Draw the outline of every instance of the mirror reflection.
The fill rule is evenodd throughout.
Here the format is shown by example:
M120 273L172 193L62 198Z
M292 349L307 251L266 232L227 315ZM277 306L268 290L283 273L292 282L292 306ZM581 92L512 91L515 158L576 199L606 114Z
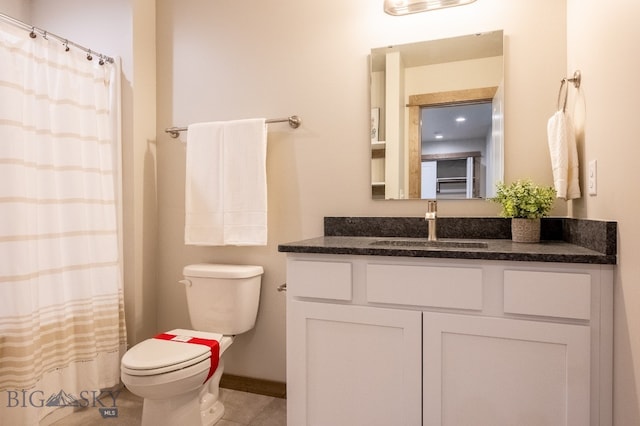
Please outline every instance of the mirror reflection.
M374 199L479 199L493 196L496 182L503 179L503 93L503 31L371 49L371 171L372 195Z

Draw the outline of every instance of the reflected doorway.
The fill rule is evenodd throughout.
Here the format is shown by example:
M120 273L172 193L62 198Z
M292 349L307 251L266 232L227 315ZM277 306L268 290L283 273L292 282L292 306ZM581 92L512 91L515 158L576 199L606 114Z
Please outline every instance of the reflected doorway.
M409 198L480 198L486 195L487 174L492 175L491 166L492 152L496 146L502 143L502 135L497 135L493 128L494 115L492 106L498 87L482 88L415 95L409 96L409 147L408 151L409 169ZM475 143L463 140L468 137L476 139ZM484 137L484 145L476 140Z
M487 155L491 148L492 126L492 103L487 101L474 101L441 106L429 106L421 108L421 198L433 199L460 198L485 198L486 188L481 183L486 182Z

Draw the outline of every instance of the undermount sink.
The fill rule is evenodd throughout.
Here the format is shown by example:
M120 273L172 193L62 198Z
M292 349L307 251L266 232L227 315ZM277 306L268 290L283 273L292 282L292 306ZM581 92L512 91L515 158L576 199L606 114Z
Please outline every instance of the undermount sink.
M488 248L488 244L486 242L472 241L460 241L440 240L432 241L416 239L412 239L408 240L378 240L371 243L371 245L376 246L401 247L406 247L408 248L413 247L436 248Z

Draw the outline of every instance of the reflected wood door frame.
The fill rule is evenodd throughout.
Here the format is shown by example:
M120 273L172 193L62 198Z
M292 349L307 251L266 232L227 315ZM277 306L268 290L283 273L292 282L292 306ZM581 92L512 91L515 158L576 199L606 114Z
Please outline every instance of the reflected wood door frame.
M424 107L454 105L475 102L483 102L492 101L498 88L497 86L451 91L422 94L410 95L407 107L409 111L408 147L409 157L409 198L416 199L421 199L421 166L422 158L421 135L421 109Z

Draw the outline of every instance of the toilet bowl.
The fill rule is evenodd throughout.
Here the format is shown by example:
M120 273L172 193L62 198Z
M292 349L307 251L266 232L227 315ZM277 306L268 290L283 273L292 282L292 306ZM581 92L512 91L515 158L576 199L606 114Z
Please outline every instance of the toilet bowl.
M123 356L121 366L121 377L124 384L132 393L144 398L143 407L143 425L197 425L210 426L216 423L224 414L224 407L218 399L220 379L224 369L222 355L233 342L233 337L219 334L180 329L175 329L163 334L217 341L219 346L219 358L214 360L209 347L204 345L154 338L146 340L134 346ZM214 373L209 377L212 362L218 365Z
M224 368L223 354L232 343L235 335L246 332L254 327L258 306L262 268L248 265L227 265L200 264L184 267L185 280L180 282L185 285L191 323L199 330L175 329L138 343L127 351L121 360L121 378L124 385L133 393L143 398L142 426L212 426L224 415L224 406L219 400L219 384Z

